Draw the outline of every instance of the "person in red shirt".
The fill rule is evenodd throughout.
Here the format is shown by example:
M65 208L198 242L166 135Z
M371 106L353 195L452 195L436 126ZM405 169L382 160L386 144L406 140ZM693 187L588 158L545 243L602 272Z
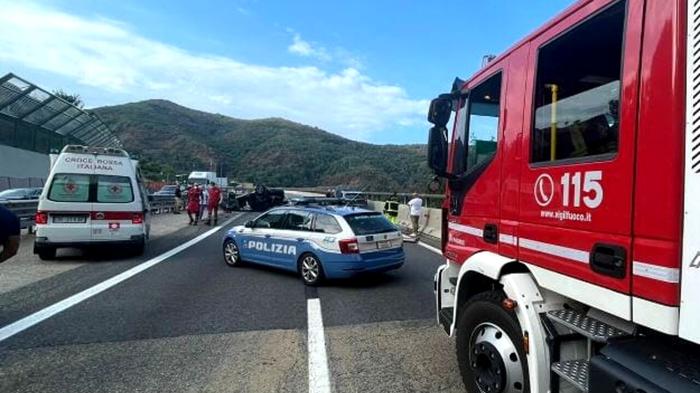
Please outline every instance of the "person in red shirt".
M187 198L188 198L187 211L188 216L190 220L189 225L197 225L198 221L200 206L200 197L201 191L198 184L196 184L189 188Z
M214 217L214 225L216 225L218 220L218 210L221 199L221 190L216 183L212 182L210 185L209 191L208 206L207 205L208 216L207 225L211 225L212 214Z

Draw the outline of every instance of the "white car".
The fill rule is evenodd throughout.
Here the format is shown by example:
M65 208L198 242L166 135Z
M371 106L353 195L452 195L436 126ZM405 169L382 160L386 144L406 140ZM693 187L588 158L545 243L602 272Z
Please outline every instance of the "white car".
M51 171L40 197L35 218L36 228L36 238L33 251L42 259L51 259L55 257L57 249L63 247L80 248L110 245L126 246L138 254L142 254L149 231L149 223L147 194L142 183L137 161L131 160L127 152L121 149L97 148L73 145L67 145L60 154L51 156Z

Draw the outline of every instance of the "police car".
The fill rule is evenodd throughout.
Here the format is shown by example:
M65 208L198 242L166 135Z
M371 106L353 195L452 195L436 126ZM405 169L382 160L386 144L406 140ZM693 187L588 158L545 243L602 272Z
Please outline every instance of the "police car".
M233 267L241 265L242 261L276 267L299 273L304 283L308 285L316 285L323 279L346 278L361 273L386 271L400 268L404 262L403 240L400 231L378 212L352 207L329 207L295 206L275 208L240 226L232 228L224 237L223 251L226 264Z

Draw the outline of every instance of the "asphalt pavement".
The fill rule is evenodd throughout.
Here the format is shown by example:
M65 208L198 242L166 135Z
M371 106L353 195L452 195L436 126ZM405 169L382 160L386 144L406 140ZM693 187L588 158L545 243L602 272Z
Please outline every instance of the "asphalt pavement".
M228 227L247 221L254 213L237 214L229 225L166 259L157 257L205 233L209 227L185 227L151 243L145 255L135 259L116 255L93 259L82 266L5 293L0 293L0 328L60 302L116 276L157 260L154 265L61 311L0 342L0 392L323 392L324 386L331 392L463 392L456 364L454 342L436 326L432 277L442 258L434 252L415 244L406 244L407 262L401 269L379 275L329 282L318 288L306 288L295 274L253 266L230 268L223 263L221 248L223 234ZM319 363L308 361L319 358L318 346L311 346L310 337L325 339L321 353L326 373L315 370ZM310 325L310 301L319 301L322 315L318 324ZM309 381L312 374L327 382Z

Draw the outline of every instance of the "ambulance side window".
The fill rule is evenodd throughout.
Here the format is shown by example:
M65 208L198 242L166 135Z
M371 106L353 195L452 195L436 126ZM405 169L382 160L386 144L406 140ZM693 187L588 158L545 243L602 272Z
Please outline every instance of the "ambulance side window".
M538 53L535 92L531 163L540 163L564 160L579 160L595 156L601 159L608 159L618 151L620 85L625 14L625 1L620 1L540 48Z

